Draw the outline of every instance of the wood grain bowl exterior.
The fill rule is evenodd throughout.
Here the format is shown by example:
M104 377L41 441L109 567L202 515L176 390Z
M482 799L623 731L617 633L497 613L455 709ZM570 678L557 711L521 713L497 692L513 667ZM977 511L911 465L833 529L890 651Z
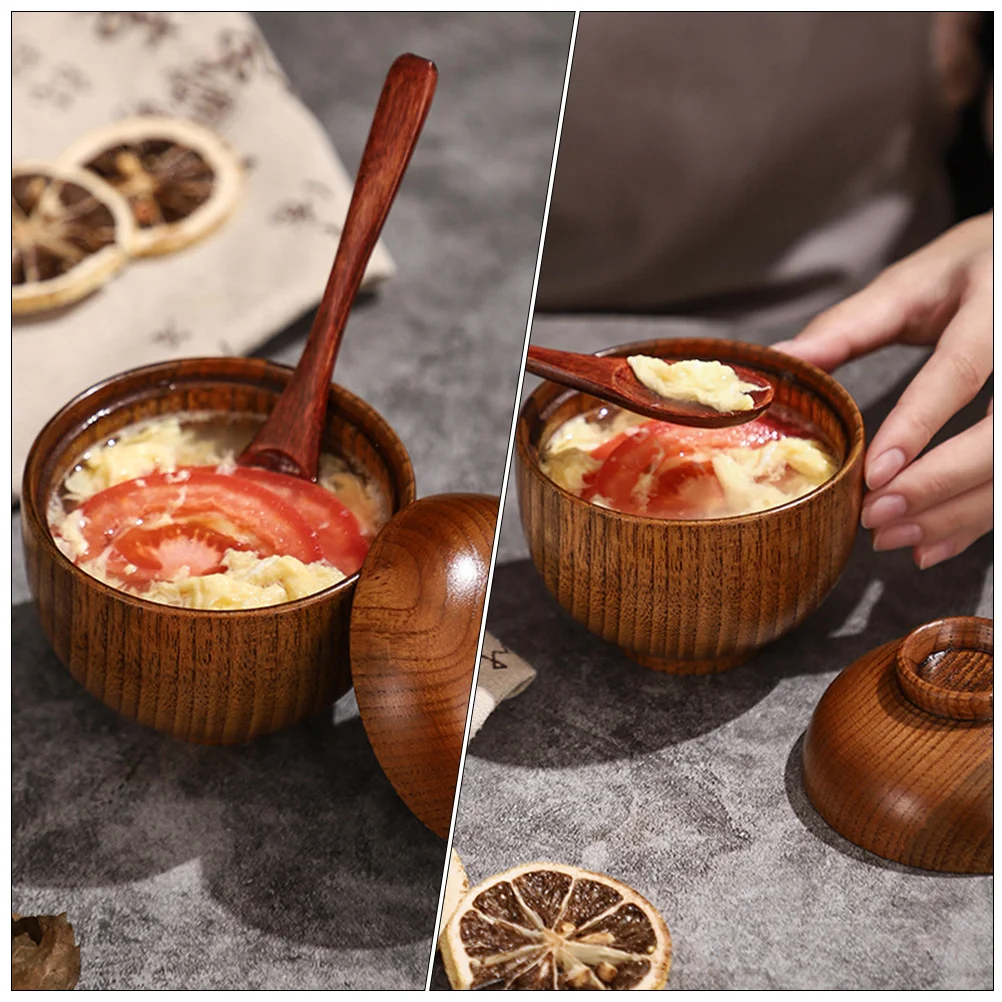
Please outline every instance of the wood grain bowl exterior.
M440 837L448 836L498 514L498 498L483 495L449 494L418 500L392 522L375 542L364 565L352 612L351 655L354 684L361 718L381 767L412 812Z
M55 547L46 520L47 503L81 454L128 424L153 417L192 411L269 413L293 370L254 358L185 359L133 370L91 388L62 409L39 434L27 459L22 496L22 529L29 582L42 626L59 659L90 693L121 715L173 736L198 743L233 744L287 727L325 708L349 688L348 623L357 574L318 595L268 608L225 612L179 609L137 599L99 582L76 567ZM344 457L375 482L395 512L415 498L413 471L405 449L385 421L362 400L332 385L323 448Z
M836 476L815 491L780 508L745 516L697 521L653 519L611 511L584 501L554 484L539 468L539 451L553 430L569 418L595 407L597 400L546 382L527 399L519 417L516 436L516 473L522 524L534 564L560 605L576 620L644 665L673 673L698 674L721 671L740 664L765 645L802 623L830 593L849 558L857 530L861 502L864 437L863 420L852 398L832 377L805 363L758 345L713 339L677 338L634 343L609 350L614 355L645 354L673 359L702 358L743 365L764 375L775 386L775 401L799 411L823 430L843 460Z
M966 617L940 621L925 628L924 643L932 632L940 633L939 650L951 653L950 670L918 690L907 685L917 666L908 649L916 634L873 650L841 673L823 694L806 733L803 748L803 772L805 792L822 818L846 839L882 857L910 866L936 871L985 874L993 872L993 830L992 623L987 620Z

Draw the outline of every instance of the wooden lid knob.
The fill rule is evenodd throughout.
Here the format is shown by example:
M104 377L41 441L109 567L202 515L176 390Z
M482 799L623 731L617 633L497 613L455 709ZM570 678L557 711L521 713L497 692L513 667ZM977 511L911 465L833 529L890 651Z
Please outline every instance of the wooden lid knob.
M992 720L993 714L993 621L974 617L956 617L926 624L913 632L903 641L897 653L896 668L898 682L910 702L929 713L955 720Z

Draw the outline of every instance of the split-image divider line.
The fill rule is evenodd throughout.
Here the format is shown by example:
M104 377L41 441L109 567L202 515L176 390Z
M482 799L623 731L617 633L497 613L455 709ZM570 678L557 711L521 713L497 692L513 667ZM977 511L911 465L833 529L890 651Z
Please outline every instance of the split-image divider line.
M575 10L569 46L551 161L523 344L520 360L499 503L498 517L492 549L480 630L476 652L451 820L447 840L440 892L426 975L425 990L429 992L439 935L461 791L484 638L507 491L517 418L525 374L525 363L531 331L555 173L580 13Z

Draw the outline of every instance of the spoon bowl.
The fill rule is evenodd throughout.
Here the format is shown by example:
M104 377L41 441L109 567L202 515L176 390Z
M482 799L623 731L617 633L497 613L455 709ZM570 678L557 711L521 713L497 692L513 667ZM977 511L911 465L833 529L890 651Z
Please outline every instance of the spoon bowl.
M583 354L533 346L529 346L525 370L544 378L578 390L649 418L675 424L706 428L721 428L743 424L761 415L774 400L774 387L761 373L741 366L731 366L742 381L760 387L748 392L754 402L751 409L739 411L719 411L707 405L667 398L644 386L636 377L626 358Z

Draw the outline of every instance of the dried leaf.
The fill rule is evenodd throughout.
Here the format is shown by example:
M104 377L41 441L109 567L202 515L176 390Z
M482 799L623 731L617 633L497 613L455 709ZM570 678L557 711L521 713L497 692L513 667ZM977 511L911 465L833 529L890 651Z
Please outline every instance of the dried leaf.
M75 940L73 929L67 920L66 913L55 916L12 916L12 990L66 990L75 988L80 976L80 949Z

